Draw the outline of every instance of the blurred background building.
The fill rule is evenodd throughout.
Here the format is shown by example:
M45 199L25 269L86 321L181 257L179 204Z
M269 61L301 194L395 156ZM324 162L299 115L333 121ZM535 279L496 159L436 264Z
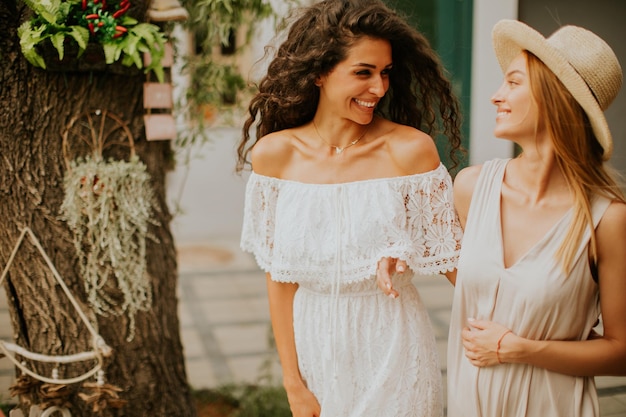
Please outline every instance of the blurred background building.
M563 25L571 24L583 26L597 33L612 46L623 66L626 62L626 0L386 0L389 5L406 14L411 22L426 35L440 55L452 78L463 107L465 146L469 151L469 164L476 164L492 158L514 156L512 143L494 138L492 132L495 122L495 108L489 100L502 81L502 73L492 49L491 29L498 20L506 18L523 20L547 36ZM235 174L235 147L240 137L244 119L242 111L235 111L227 117L216 114L209 129L210 141L193 149L189 164L179 162L176 169L169 176L169 194L172 208L176 214L172 227L178 244L219 239L235 239L239 236L246 174ZM258 80L268 60L262 60L265 45L275 43L274 22L269 20L257 24L255 34L243 52L236 58L242 74L252 82ZM622 172L626 171L626 93L622 91L606 114L614 137L615 147L612 163ZM296 2L285 0L271 0L271 5L280 15L286 15ZM180 53L191 53L193 49L193 38L181 32ZM185 79L178 79L179 84L184 85ZM238 103L240 107L247 103Z
M252 258L238 249L247 173L235 174L236 148L243 127L245 102L236 104L228 114L212 114L208 134L211 141L191 148L190 159L185 164L182 158L168 177L168 192L174 217L172 228L179 250L181 271L182 332L187 354L187 367L192 384L200 385L224 382L232 378L252 378L269 350L264 337L269 326L263 275L256 267ZM564 24L581 25L597 33L611 45L622 65L626 65L626 0L386 0L388 4L408 16L413 25L424 32L440 55L452 79L463 106L465 146L469 152L468 164L478 164L490 159L514 156L515 150L511 142L493 138L496 111L489 99L503 81L502 73L492 48L491 31L496 22L504 18L523 20L547 36ZM443 279L420 281L419 288L429 303L428 308L436 330L444 379L446 374L445 351L447 344L447 325L453 288ZM268 61L263 58L265 45L277 43L273 21L258 22L257 31L244 51L235 58L242 73L252 82L258 81ZM612 162L622 173L626 173L626 94L623 89L606 113L615 144ZM626 417L626 377L602 377L597 379L603 416ZM272 7L285 16L294 3L287 0L270 0ZM181 32L180 53L193 51L192 37ZM198 329L197 322L206 322L209 326ZM213 352L208 365L206 352ZM203 350L195 350L194 346L204 346ZM185 78L176 81L184 86ZM235 310L226 313L230 305Z

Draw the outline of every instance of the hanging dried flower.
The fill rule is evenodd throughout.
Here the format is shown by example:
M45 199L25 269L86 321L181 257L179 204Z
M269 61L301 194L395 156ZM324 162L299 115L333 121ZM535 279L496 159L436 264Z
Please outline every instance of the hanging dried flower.
M21 403L24 403L25 405L29 405L33 404L34 395L39 389L42 383L34 378L28 375L23 373L17 377L15 381L9 388L9 392L12 397L18 397Z
M39 397L40 401L39 405L41 409L46 409L55 406L65 408L70 408L71 406L70 396L76 391L68 385L62 384L43 383L39 388Z
M102 411L108 407L118 409L123 407L127 402L126 400L120 399L118 393L124 391L120 388L110 384L103 384L96 382L92 383L84 383L83 386L86 392L81 392L78 394L81 399L91 406L94 413L102 413Z
M61 215L74 234L74 241L89 302L99 315L127 315L129 319L129 341L134 338L135 316L138 311L147 311L151 307L152 297L149 279L146 270L146 241L149 225L154 222L151 217L153 205L153 195L145 165L134 155L129 161L82 159L72 162L64 178L65 197L61 209Z

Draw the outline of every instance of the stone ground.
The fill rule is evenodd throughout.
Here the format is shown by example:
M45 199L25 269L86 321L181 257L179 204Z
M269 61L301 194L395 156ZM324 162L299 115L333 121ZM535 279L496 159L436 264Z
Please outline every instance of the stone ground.
M237 239L224 239L213 241L179 246L179 314L189 382L195 389L212 388L231 383L253 383L262 375L275 377L275 381L280 382L280 369L274 352L269 345L270 326L264 275L257 267L252 257L239 251ZM438 347L442 364L442 376L446 378L446 356L448 325L452 294L452 288L444 277L421 277L414 280L427 306L436 334ZM602 417L626 417L626 377L598 377L596 381L599 393ZM8 388L14 379L14 368L8 359L0 360L0 402L10 402ZM3 291L0 291L0 338L9 341L12 333Z
M274 353L268 346L268 336L270 329L264 274L257 267L252 256L240 252L236 239L184 246L179 248L181 316L183 344L186 348L186 357L189 380L194 387L210 387L234 381L254 382L259 375L259 369L270 359L275 358ZM445 387L446 373L446 357L448 326L453 289L444 277L418 277L415 282L428 309L436 334ZM626 377L597 377L596 382L599 392L602 417L626 417ZM279 382L280 368L273 359L273 374Z

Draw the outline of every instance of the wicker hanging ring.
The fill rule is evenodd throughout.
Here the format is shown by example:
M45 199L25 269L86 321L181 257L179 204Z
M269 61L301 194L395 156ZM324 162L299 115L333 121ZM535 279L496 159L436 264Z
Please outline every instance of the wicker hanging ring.
M62 149L67 171L71 170L71 162L80 157L89 157L99 160L112 158L118 160L130 160L135 154L134 142L132 134L126 122L116 114L107 110L96 109L91 111L85 112L73 118L68 124L62 135Z

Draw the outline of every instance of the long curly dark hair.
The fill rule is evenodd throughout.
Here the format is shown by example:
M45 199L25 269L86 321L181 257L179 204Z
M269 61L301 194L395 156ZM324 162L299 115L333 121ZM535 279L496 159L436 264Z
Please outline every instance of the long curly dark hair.
M460 117L459 105L439 59L424 36L408 24L406 20L379 0L324 0L310 7L299 9L300 15L290 26L287 38L280 46L259 86L258 92L251 101L248 109L249 115L243 127L243 137L238 147L238 159L237 170L241 171L246 164L249 151L260 138L273 132L302 125L312 120L319 100L319 90L315 83L319 76L328 74L337 64L346 59L349 49L359 38L366 37L388 40L391 44L393 68L390 74L390 85L388 91L377 107L376 114L397 123L412 126L429 134L434 138L443 133L447 139L451 159L455 168L459 163L457 153L461 148ZM250 128L257 121L255 140L251 139Z

